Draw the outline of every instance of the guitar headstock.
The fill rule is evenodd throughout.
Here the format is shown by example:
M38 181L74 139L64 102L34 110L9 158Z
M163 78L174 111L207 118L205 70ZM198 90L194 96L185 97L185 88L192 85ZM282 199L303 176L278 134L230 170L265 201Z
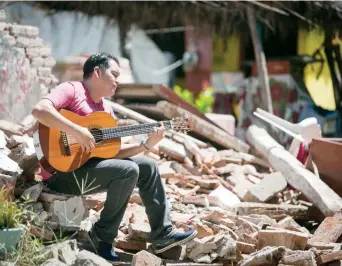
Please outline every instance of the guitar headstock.
M172 125L172 129L177 132L180 132L185 134L193 129L193 124L188 118L184 117L176 117L171 120Z

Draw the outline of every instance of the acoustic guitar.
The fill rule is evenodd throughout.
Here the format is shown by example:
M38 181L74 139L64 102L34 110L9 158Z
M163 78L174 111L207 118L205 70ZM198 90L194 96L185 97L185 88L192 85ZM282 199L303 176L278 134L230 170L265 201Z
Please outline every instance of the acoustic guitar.
M152 133L154 131L154 127L158 127L164 124L165 130L172 130L185 133L190 131L190 125L186 117L178 117L171 120L153 123L124 126L117 126L117 121L109 114L105 112L95 112L87 116L81 116L67 110L63 109L59 111L61 115L78 125L88 128L95 140L95 147L90 153L86 152L82 152L81 148L76 139L71 135L56 129L48 127L39 122L38 128L33 135L34 144L38 160L45 169L52 168L62 172L68 172L76 170L93 157L102 158L113 158L120 150L122 137L129 136Z

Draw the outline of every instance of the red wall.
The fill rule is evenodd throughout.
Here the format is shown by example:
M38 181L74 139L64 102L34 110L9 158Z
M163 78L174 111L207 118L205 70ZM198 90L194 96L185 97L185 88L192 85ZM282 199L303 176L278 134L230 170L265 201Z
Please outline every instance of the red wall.
M210 30L194 30L187 30L185 35L185 49L187 51L192 39L196 46L199 59L198 65L196 69L192 71L186 72L185 76L186 89L193 91L196 95L206 88L212 85L211 84L210 80L212 68L212 38Z

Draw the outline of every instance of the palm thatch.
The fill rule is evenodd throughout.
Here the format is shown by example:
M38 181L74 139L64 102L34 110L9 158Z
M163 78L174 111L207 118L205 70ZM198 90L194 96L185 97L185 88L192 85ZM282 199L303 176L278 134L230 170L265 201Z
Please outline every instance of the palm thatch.
M83 12L89 15L104 15L121 25L128 25L135 24L144 28L153 26L162 28L177 25L183 25L188 23L201 27L211 26L216 33L226 35L236 30L243 31L248 31L246 12L246 7L249 6L255 10L257 20L267 26L269 30L284 32L284 35L288 31L299 26L326 28L332 28L340 29L342 22L342 3L330 1L135 1L131 2L121 1L94 1L89 2L77 1L53 1L49 2L43 1L37 1L32 3L51 12L68 11L78 11Z

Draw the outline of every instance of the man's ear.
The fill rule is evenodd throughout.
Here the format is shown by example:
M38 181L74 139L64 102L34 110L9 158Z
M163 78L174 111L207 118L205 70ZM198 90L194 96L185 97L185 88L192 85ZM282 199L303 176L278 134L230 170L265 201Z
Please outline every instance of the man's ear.
M95 77L99 78L100 76L100 71L101 71L99 67L97 65L94 69L94 71Z

